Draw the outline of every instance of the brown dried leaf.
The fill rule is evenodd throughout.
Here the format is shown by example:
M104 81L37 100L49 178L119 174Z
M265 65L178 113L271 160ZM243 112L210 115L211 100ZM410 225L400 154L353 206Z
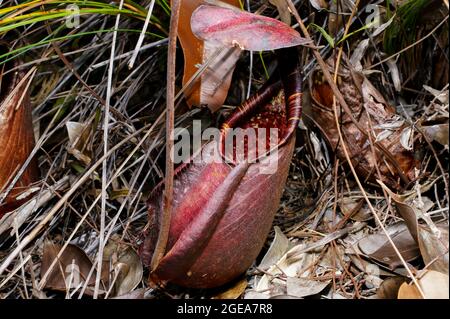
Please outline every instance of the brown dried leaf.
M449 124L447 123L445 124L440 124L425 126L421 127L424 133L431 141L435 141L439 143L443 146L447 146L448 148L449 142Z
M28 86L32 77L25 78L24 72L11 72L5 76L2 74L17 65L13 63L7 63L0 66L0 194L6 189L11 181L15 176L29 156L34 146L34 135L32 122L31 109ZM26 193L30 185L38 179L38 170L36 161L33 159L17 182L12 190L0 206L0 218L6 213L16 208L26 201L29 196L20 196L22 193ZM8 49L0 44L0 53Z
M415 285L413 284L411 284L403 283L400 287L398 291L398 299L422 299L422 297L419 291Z
M328 5L326 1L324 0L309 0L310 3L315 9L320 11L320 10L328 8Z
M383 299L397 299L400 287L406 282L406 278L402 277L391 277L384 280L381 285L377 291L377 294L378 298Z
M389 277L394 276L393 272L384 270L383 268L387 268L384 265L375 263L370 262L367 260L358 255L351 254L349 255L348 255L350 259L354 265L356 267L363 272L374 276L382 276ZM352 253L354 251L354 247L352 247L351 249Z
M339 29L342 24L342 15L338 14L337 15L338 9L338 3L335 1L330 1L329 9L328 24L328 33L332 36L336 35ZM320 10L322 6L320 3L324 1L322 0L314 0L309 2L318 10Z
M368 236L359 241L358 246L361 251L372 258L381 263L386 264L392 269L394 269L403 263L397 255L391 244L389 243L388 239L384 233L376 233ZM407 262L411 261L419 257L420 253L418 246L409 232L408 229L404 223L398 223L387 228L387 231L395 245Z
M120 236L112 236L111 241L104 247L103 261L106 267L104 267L105 272L101 275L104 281L112 282L114 279L114 285L113 296L119 296L126 295L134 290L141 283L143 275L143 265L141 259L137 253L130 247L120 244L119 240Z
M286 0L269 0L270 3L276 7L279 13L281 21L288 25L291 25L291 14L289 10L288 5Z
M445 274L432 270L428 270L419 280L419 284L424 294L425 299L449 299L449 276ZM398 299L423 299L417 288L414 284L409 284L405 283L401 285L398 294Z
M70 145L67 151L80 161L86 165L90 165L91 161L91 153L88 148L88 140L90 133L90 125L83 123L68 121L66 124Z
M404 198L394 193L385 185L379 181L380 184L383 188L389 195L392 199L396 206L399 213L404 220L409 231L416 242L418 243L418 224L417 215L413 207L405 202Z
M436 225L440 233L435 233L428 227L419 226L419 245L422 257L424 261L425 265L429 265L427 268L443 273L448 275L449 271L449 232L448 225Z
M423 259L426 265L430 264L428 268L448 274L449 261L448 244L448 225L442 224L435 226L432 222L430 227L418 224L418 218L424 216L425 208L422 208L423 212L417 207L407 203L405 198L394 193L382 183L379 184L386 190L393 200L401 217L404 219L409 231L418 245Z
M69 244L64 251L54 267L53 267L48 276L44 288L62 291L66 291L70 288L73 289L84 285L86 278L87 278L92 267L92 262L82 249L74 245ZM41 278L43 278L61 250L62 246L48 241L44 244L41 268ZM95 284L95 272L91 277L88 284L88 288L85 293L89 295L93 293L93 287Z
M117 272L121 269L126 269L126 271L122 270L123 274L115 283L115 294L118 296L124 295L132 291L139 285L142 280L143 274L143 266L140 258L137 254L132 248L128 248L120 254L116 264L114 266Z
M374 182L378 178L391 187L398 187L401 182L408 182L414 179L414 170L417 164L413 152L405 149L400 142L403 130L408 126L397 115L394 108L387 103L381 94L369 81L364 75L341 65L338 80L338 86L346 101L351 111L351 117L338 105L337 110L345 143L354 167L363 180ZM347 161L339 137L333 109L333 93L330 87L323 77L320 70L312 73L310 80L312 107L308 115L319 128L331 147L342 161ZM331 58L328 62L330 70L334 71L334 63ZM372 149L368 134L372 135L372 142L376 144ZM358 127L350 118L356 119ZM378 176L377 167L382 175Z
M349 216L352 220L359 221L367 221L373 218L373 214L362 199L354 199L346 197L339 201L339 206L342 212L345 216Z
M240 297L244 292L247 287L248 283L246 279L243 279L237 282L237 283L227 290L216 295L211 299L236 299Z

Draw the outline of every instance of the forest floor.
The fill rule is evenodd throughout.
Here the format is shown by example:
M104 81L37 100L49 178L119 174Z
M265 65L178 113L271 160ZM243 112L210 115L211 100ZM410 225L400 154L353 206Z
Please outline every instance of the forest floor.
M303 115L296 133L296 144L285 187L272 229L258 258L246 273L225 286L207 290L189 289L170 284L160 288L149 284L149 269L142 264L137 251L148 223L147 196L165 176L165 131L166 79L170 8L166 0L148 0L124 1L123 10L119 1L32 1L19 4L14 0L0 1L0 63L2 78L17 71L28 82L35 143L33 149L39 177L28 190L28 201L0 218L0 298L227 298L448 298L448 220L449 190L448 183L449 49L448 0L400 0L390 1L298 0L293 2L312 38L315 48L301 48L304 78ZM260 87L277 66L274 52L243 52L237 63L224 107L214 114L206 108L189 108L183 98L176 99L175 127L190 128L193 119L201 120L202 127L217 127L226 115ZM252 0L243 3L246 10L275 18L287 8L285 0ZM53 268L70 272L72 260L76 260L83 281L73 286ZM324 78L324 71L332 75L349 108L344 110ZM130 63L150 6L154 10L134 65ZM181 48L177 48L176 91L182 90L183 56ZM320 65L313 51L317 49L325 64ZM301 33L298 25L292 15L291 26ZM0 195L8 189L0 184ZM58 253L64 257L56 264ZM104 271L97 273L99 263ZM5 98L0 91L0 103Z

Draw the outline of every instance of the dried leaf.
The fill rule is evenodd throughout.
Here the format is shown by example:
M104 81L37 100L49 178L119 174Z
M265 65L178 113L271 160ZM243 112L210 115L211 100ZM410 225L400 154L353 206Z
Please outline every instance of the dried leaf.
M433 270L429 270L419 279L419 283L424 293L426 299L449 299L449 276L445 274Z
M365 221L369 220L373 218L373 216L371 212L365 204L363 200L359 199L359 200L351 198L346 197L339 200L339 206L341 211L344 215L349 217L357 221Z
M133 299L131 300L138 299L144 299L145 289L141 288L130 292L126 294L117 296L110 299Z
M11 181L15 176L29 156L34 146L34 136L31 111L32 111L28 89L29 83L32 79L32 75L26 78L24 72L10 72L5 76L2 74L16 66L16 63L9 62L0 66L0 198L3 191L7 189ZM38 176L37 162L33 159L6 198L0 205L0 219L4 214L13 210L25 202L28 196L21 196L21 194L28 191L31 184L37 180ZM8 49L0 45L0 54Z
M384 122L374 126L374 128L380 129L395 130L403 126L405 121L395 117L390 120L388 120Z
M280 260L276 265L272 266L262 278L258 282L255 288L256 292L263 292L269 295L273 296L280 293L284 292L285 283L275 280L276 276L281 274L285 275L289 277L297 277L302 269L302 276L308 276L312 274L307 270L309 266L313 264L316 258L316 254L312 253L303 253L295 258L288 258L288 253L286 253Z
M449 271L449 232L448 225L437 225L439 232L437 233L433 232L429 227L425 227L420 225L418 234L420 251L425 264L428 268L448 275Z
M411 284L403 283L400 287L398 291L398 299L422 299L422 297L419 291L414 284Z
M143 266L140 258L137 254L132 248L128 248L121 254L120 254L118 259L114 266L117 272L125 268L126 270L119 280L116 281L115 286L115 293L117 296L124 295L134 290L141 282L143 275ZM126 267L121 266L126 264Z
M27 202L13 212L6 214L4 218L0 220L0 235L9 229L12 228L10 236L14 236L15 230L21 227L34 212L39 208L43 206L56 196L56 192L63 190L69 186L69 177L67 175L54 184L45 188L38 187L29 189L36 195Z
M341 14L337 14L338 12L342 12L343 8L342 7L338 8L338 3L335 1L330 1L329 4L328 27L327 31L328 30L329 34L336 35L339 29L342 24L343 19ZM340 2L341 5L344 2ZM320 9L315 8L319 11ZM322 0L318 1L322 2Z
M407 204L402 197L394 193L385 185L379 181L380 184L386 192L390 195L396 206L399 213L404 220L409 231L416 242L418 243L418 226L417 215L413 207Z
M259 292L252 290L250 290L245 293L244 299L267 299L271 297L267 294Z
M232 287L223 292L220 293L214 296L212 299L238 299L244 292L247 287L248 283L246 279L243 279L239 281Z
M440 124L425 126L421 127L424 133L431 141L435 141L439 143L443 146L449 146L449 124L447 123L445 124Z
M375 30L372 34L371 37L373 38L377 36L383 32L386 28L390 26L392 22L393 22L396 15L395 13L386 23L382 24L378 27Z
M141 259L137 253L132 248L120 244L118 236L113 236L107 246L105 246L103 258L104 264L108 266L104 268L106 273L102 274L105 281L111 282L115 277L114 286L114 296L126 295L135 289L141 283L143 275L143 267Z
M376 233L368 236L359 241L358 246L362 252L381 263L389 265L390 269L394 269L401 264L401 261L384 233ZM408 262L414 260L420 255L419 249L415 241L408 230L407 226L403 223L397 223L397 224L390 226L386 229L392 240L403 257Z
M397 275L402 275L397 270L393 271L388 268L384 264L373 261L376 263L372 263L373 260L369 259L362 258L358 254L354 254L355 252L355 247L352 247L350 251L347 252L353 264L359 269L363 272L367 273L367 274L379 277L389 277ZM400 268L401 271L404 268ZM384 269L389 269L388 271Z
M91 161L91 155L87 147L87 143L90 132L89 126L83 123L70 121L66 122L66 126L69 138L70 145L68 151L71 154L80 161L86 165L90 165Z
M258 267L263 270L264 270L276 264L287 251L289 246L289 240L284 234L278 226L275 226L275 235L274 239L269 248Z
M381 132L377 135L375 142L380 142L385 140L393 134L394 132L390 130L385 130Z
M377 291L377 294L378 298L383 299L397 299L398 293L401 285L406 282L407 279L403 277L391 277L384 280Z
M449 102L449 91L448 89L444 89L441 91L435 89L429 86L425 85L423 85L424 89L431 93L432 94L443 104L448 104Z
M429 270L418 280L421 288L424 294L425 299L449 299L449 276L445 274L433 270ZM423 299L420 293L415 285L411 283L409 284L405 283L401 285L398 294L398 299Z
M310 4L317 10L320 11L320 10L328 8L328 5L326 1L324 0L309 0Z
M191 27L194 34L201 39L222 44L229 47L237 47L248 50L255 51L273 50L283 48L307 44L309 41L301 37L299 33L287 25L275 19L237 10L208 5L202 5L194 11L191 21Z
M269 298L270 299L301 299L303 298L292 296L293 295L282 294L278 294L280 295L275 295Z
M364 56L367 49L369 45L369 39L365 39L361 41L360 41L357 46L353 51L352 55L350 59L350 63L354 66L357 71L361 71L363 68L361 61Z
M68 133L69 141L72 147L76 147L74 146L79 142L86 142L84 141L80 141L82 137L83 133L85 133L86 129L86 125L82 123L70 121L69 121L67 122L66 123L66 128Z
M320 163L326 163L325 157L322 151L321 143L319 139L316 134L312 131L310 133L310 139L313 147L314 153L314 160Z
M270 3L276 7L279 13L281 21L288 25L292 24L291 23L291 14L288 7L287 2L286 0L269 0Z
M430 263L430 268L448 274L449 261L448 252L448 226L444 225L434 225L432 221L423 214L430 208L430 205L422 207L418 207L418 205L408 204L404 198L394 193L382 183L380 183L382 186L389 194L393 200L397 208L399 213L405 221L410 233L418 244L423 259L426 264ZM423 225L419 225L418 220L419 216L428 223L428 227Z
M354 232L359 230L365 226L365 223L355 222L354 224L348 227L341 229L335 231L329 234L317 241L307 244L302 244L292 247L287 253L287 257L294 260L300 257L306 252L313 251L317 249L321 248L332 241L342 237L350 232Z
M419 165L412 151L405 150L400 141L403 130L407 125L396 113L394 108L386 102L383 96L369 81L363 74L349 68L342 63L338 79L338 86L344 97L349 108L348 112L338 105L337 109L343 138L353 165L362 180L374 182L379 179L393 188L409 182L415 178L415 168ZM333 92L320 71L313 72L310 79L312 103L309 114L313 121L309 122L318 127L330 145L330 149L335 150L338 157L342 162L347 160L340 140L333 110ZM330 70L334 69L334 60L329 58L328 63ZM376 143L371 142L376 139Z
M287 277L287 294L291 296L300 297L304 297L308 296L315 295L321 292L331 281L322 281L310 280L305 278Z
M401 145L407 150L411 150L413 149L412 138L412 134L413 132L412 127L408 127L404 128L401 134L400 141Z
M50 289L62 291L66 291L70 288L72 289L82 287L92 267L92 262L82 249L74 245L69 244L63 252L55 265L50 272L44 287ZM44 244L41 268L41 277L42 279L61 250L62 246L61 246L48 241ZM92 294L96 276L95 273L90 277L86 294Z
M394 59L390 59L386 61L386 62L388 66L390 75L394 85L395 90L398 92L400 92L402 88L401 83L400 75L398 67L396 62Z

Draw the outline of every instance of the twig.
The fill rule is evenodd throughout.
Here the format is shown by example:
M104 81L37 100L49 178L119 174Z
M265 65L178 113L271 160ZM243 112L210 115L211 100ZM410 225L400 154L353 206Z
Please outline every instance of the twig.
M93 298L97 300L99 291L103 258L103 253L105 242L105 231L106 209L107 185L107 175L108 161L106 157L102 164L101 211L99 241L99 248L97 257L98 261L97 269L97 273ZM104 155L108 154L109 147L108 143L109 133L109 128L110 106L112 91L112 82L114 62L116 41L117 41L117 31L119 26L120 14L118 14L116 18L111 47L110 61L108 71L107 79L106 98L104 112L103 135L103 151ZM119 10L122 10L124 0L121 0L119 6Z
M402 53L408 50L422 42L430 36L435 32L447 21L449 16L447 15L437 26L426 35L417 41L408 46L404 48L398 52L374 64L365 68L369 70L391 59L396 57Z
M145 35L145 33L148 27L152 13L155 1L156 0L152 0L150 4L146 18L144 24L132 56L129 62L128 67L130 69L132 69L143 42Z
M351 226L333 232L329 234L317 241L308 244L304 246L296 246L290 250L289 250L287 254L287 258L292 258L292 260L296 260L304 253L309 252L318 248L322 247L327 244L351 232L355 232L363 228L367 223L362 222L360 223L356 223Z
M250 98L251 91L251 87L253 74L253 51L249 51L249 72L248 87L246 96L246 100ZM247 11L251 13L250 3L249 0L246 0L247 10Z
M167 42L168 38L164 38L164 39L159 40L145 45L141 47L140 46L139 52L161 45L163 45ZM89 71L92 71L98 68L108 64L110 61L109 59L89 66ZM115 61L128 57L134 53L134 49L133 51L129 51L116 56L115 57L114 59Z
M179 16L181 4L181 0L174 0L172 3L172 13L170 21L169 39L167 69L167 91L166 130L166 159L165 182L165 186L163 202L163 211L160 222L160 228L158 237L151 263L151 271L155 270L163 256L164 255L168 239L171 218L173 191L173 177L174 171L172 154L173 150L174 111L175 105L175 78L176 46Z

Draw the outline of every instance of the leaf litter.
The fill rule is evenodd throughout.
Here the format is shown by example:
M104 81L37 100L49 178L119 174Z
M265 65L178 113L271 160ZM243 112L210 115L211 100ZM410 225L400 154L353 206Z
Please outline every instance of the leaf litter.
M108 179L111 183L107 204L107 242L102 274L96 274L96 266L100 225L99 184L100 168L85 174L90 166L98 161L103 147L102 130L99 120L102 106L59 60L43 48L31 48L34 56L42 56L42 61L27 61L33 65L41 64L31 85L34 125L38 128L40 169L43 174L37 186L41 191L40 196L32 192L28 203L9 213L0 222L0 260L2 265L10 258L15 242L32 235L33 239L0 275L0 298L76 298L82 295L92 295L96 276L101 276L100 294L101 298L247 298L423 298L404 268L412 269L425 298L448 298L448 170L448 80L429 69L443 64L434 60L427 64L404 62L410 55L404 54L380 67L377 63L389 56L383 40L399 22L400 12L391 17L385 17L380 26L360 32L346 39L349 51L341 66L339 89L349 97L361 100L364 107L352 114L357 121L364 113L372 121L365 130L371 138L363 138L366 166L359 179L364 180L364 190L391 239L407 263L402 263L377 223L348 169L348 164L339 153L339 144L329 146L334 137L306 112L315 101L311 96L315 86L305 81L304 116L282 201L274 222L274 228L259 258L248 272L228 286L210 292L189 290L171 286L160 289L148 286L147 273L136 257L136 248L146 224L145 195L149 184L155 185L164 174L160 159L164 143L162 121L158 119L164 110L163 88L165 43L150 37L146 40L157 43L151 50L139 52L140 61L133 70L128 70L127 60L118 57L133 50L135 41L122 32L115 62L118 74L113 83L112 120L109 136L111 146L122 142L108 161ZM112 33L104 32L76 44L65 38L59 45L67 49L76 71L97 92L105 92L107 87L102 74L92 73L108 63ZM310 1L312 7L299 3L298 8L304 18L310 11L316 14L314 23L321 26L337 44L349 13L338 16L333 10L327 11L328 1ZM408 170L408 184L398 176L396 164L402 165L403 156L395 161L376 147L380 143L400 154L411 151L419 164ZM240 92L247 65L238 64L229 93L229 104L238 105ZM438 28L424 42L434 47L432 56L438 59L448 44ZM111 17L89 17L82 21L79 31L90 31L112 21ZM324 58L335 57L322 33L310 28ZM198 115L211 117L202 110L182 109L176 121L187 127L190 119ZM342 127L353 125L344 135L364 136L346 112L342 111ZM306 53L305 79L318 70L311 53ZM72 190L72 194L54 215L48 214L63 195ZM121 18L121 28L142 28L141 22ZM424 32L430 32L440 21L426 20L418 26ZM150 23L151 32L159 32L167 26L167 21ZM257 69L254 75L254 87L265 81L265 74ZM326 87L320 87L321 101L330 101L330 95ZM263 54L265 66L275 67L269 54ZM50 265L56 261L44 285L42 280ZM279 13L265 9L263 15L274 17ZM436 11L434 19L441 19L441 11ZM419 77L426 74L437 74L434 78ZM380 187L380 168L382 177L388 175ZM52 70L54 79L49 81L48 70ZM422 48L423 43L417 43L412 50ZM377 120L387 112L388 120ZM252 13L258 9L251 0ZM124 191L120 196L113 195L116 190ZM438 167L441 161L445 167L444 172ZM422 72L412 69L416 66L423 68ZM282 1L271 1L281 7ZM254 70L263 66L257 62ZM352 10L343 4L344 11Z

